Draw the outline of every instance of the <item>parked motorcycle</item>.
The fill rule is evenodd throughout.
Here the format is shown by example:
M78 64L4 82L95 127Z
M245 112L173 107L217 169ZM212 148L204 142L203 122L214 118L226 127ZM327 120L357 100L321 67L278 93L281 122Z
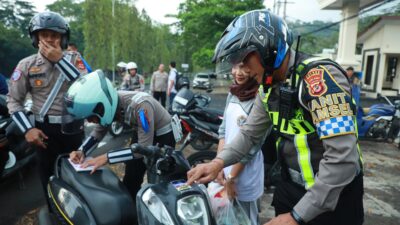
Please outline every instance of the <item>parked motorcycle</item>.
M66 156L61 156L56 160L55 175L50 178L48 189L48 194L51 204L51 212L43 207L39 214L39 224L44 225L61 223L66 224L91 224L113 225L120 224L132 224L135 217L135 207L129 193L115 174L110 169L105 168L90 175L86 172L75 172ZM188 162L183 156L182 152L169 147L160 148L156 146L144 147L134 143L130 148L132 152L140 154L146 158L147 176L148 183L141 188L136 197L136 206L138 222L142 225L173 224L184 224L215 225L215 220L212 214L206 189L204 185L200 184L186 185L186 174L190 167Z
M357 118L358 134L360 138L377 140L380 141L394 140L399 135L400 123L400 100L395 101L394 104L385 96L381 95L377 96L386 100L388 104L375 104L368 108L363 108L359 107L357 113Z
M17 125L12 119L8 113L8 110L6 102L6 96L0 94L0 180L3 180L21 171L21 169L30 163L34 160L35 152L34 150L25 140L24 134L20 130ZM25 110L32 122L33 122L33 117L30 112L31 107L32 105L30 100L25 103Z
M202 106L199 103L199 99L207 99L203 101L207 106L210 100L206 100L210 97L199 97L199 95L195 95L191 90L184 88L179 91L175 97L172 106L172 112L178 114L181 120L184 132L186 135L190 134L191 140L190 144L194 149L199 150L207 150L215 143L217 144L219 140L218 137L218 130L223 118L223 111Z

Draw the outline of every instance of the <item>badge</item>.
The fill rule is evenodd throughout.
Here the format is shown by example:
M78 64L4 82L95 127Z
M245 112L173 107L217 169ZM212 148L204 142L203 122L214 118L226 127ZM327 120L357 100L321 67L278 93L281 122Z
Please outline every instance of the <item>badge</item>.
M21 70L17 69L15 69L11 77L12 82L13 81L17 81L21 78L22 74Z
M82 60L81 59L77 59L76 65L79 70L85 70L86 69L84 64Z
M34 73L39 73L41 70L41 68L39 67L32 67L29 69L29 73L36 74Z
M239 115L241 116L237 117L237 123L238 127L240 127L245 123L247 118L243 115Z
M42 86L43 82L42 80L38 79L37 78L34 82L35 86L38 87Z
M307 85L307 87L311 96L320 96L325 93L326 93L327 89L327 87L323 78L324 71L323 69L319 69L313 68L306 74L304 79Z

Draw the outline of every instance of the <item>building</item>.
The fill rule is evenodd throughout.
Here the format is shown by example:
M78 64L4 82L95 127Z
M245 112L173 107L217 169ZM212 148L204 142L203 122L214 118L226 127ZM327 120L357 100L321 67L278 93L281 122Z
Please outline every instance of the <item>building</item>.
M357 42L358 44L362 44L362 62L361 66L363 74L362 80L363 84L362 90L366 95L368 97L376 97L377 93L381 93L388 96L397 96L400 92L400 66L398 62L400 58L400 43L397 39L400 35L400 16L382 16L364 31L358 35Z

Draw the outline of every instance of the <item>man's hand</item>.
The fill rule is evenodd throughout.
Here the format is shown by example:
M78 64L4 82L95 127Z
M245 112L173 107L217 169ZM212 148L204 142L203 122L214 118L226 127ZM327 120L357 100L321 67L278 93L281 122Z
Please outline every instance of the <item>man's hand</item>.
M199 164L194 168L189 171L188 171L187 175L188 179L187 184L190 185L195 182L198 183L207 183L215 179L220 171L222 170L224 165L223 160L217 158L208 163Z
M108 161L107 154L103 154L95 158L87 160L87 161L82 164L82 168L85 168L89 166L93 166L93 168L90 174L92 174L100 167L106 165Z
M84 162L85 157L84 153L81 151L73 151L68 155L70 156L70 160L74 163L76 164L80 164Z
M284 214L278 215L278 216L272 219L267 223L263 224L266 225L298 225L298 224L290 214L291 213L286 213Z
M227 194L229 198L229 199L233 199L236 198L237 194L235 182L232 180L228 180L226 181L224 186Z
M25 138L28 143L31 144L38 146L46 150L47 146L45 142L48 138L41 130L36 128L32 128L25 134Z
M56 41L56 47L53 46L41 40L38 45L40 53L51 62L56 63L61 60L62 56L63 58L63 53L60 44L60 40Z
M224 172L222 169L218 174L216 179L214 180L222 186L224 186L225 182L225 179Z

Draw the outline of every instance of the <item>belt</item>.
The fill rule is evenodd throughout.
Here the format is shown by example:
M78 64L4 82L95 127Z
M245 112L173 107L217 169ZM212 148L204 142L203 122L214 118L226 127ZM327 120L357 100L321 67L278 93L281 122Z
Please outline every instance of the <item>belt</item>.
M35 120L38 122L44 123L46 122L50 124L61 124L62 122L62 116L45 115L42 121L39 116L40 115L35 115Z
M156 131L156 136L160 136L168 133L172 131L172 128L171 123L168 123L168 124L161 128L157 130Z

